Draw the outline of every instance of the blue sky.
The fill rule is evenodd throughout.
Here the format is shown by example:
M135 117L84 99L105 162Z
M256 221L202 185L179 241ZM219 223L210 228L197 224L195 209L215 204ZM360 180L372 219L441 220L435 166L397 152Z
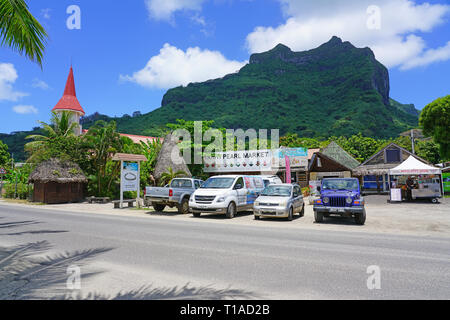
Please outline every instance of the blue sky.
M361 47L368 46L373 49L378 59L389 68L391 79L391 97L403 103L414 103L419 110L436 98L450 93L450 7L448 1L378 0L319 0L315 1L297 0L138 0L129 1L90 0L29 1L31 11L48 31L50 38L46 51L43 69L6 47L0 47L0 108L1 112L0 133L31 129L38 125L37 120L49 121L51 110L61 97L71 62L73 63L78 99L88 115L97 112L112 116L139 111L145 113L159 107L164 93L171 87L218 77L236 71L248 61L250 54L267 50L281 42L298 51L314 48L336 35ZM70 15L66 11L70 5L78 5L81 11L81 29L69 30L65 24ZM368 8L376 4L375 10Z

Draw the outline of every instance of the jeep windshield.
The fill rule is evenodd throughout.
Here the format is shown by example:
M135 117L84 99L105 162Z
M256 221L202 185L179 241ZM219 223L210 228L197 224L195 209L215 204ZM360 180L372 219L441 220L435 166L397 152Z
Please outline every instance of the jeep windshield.
M322 189L325 190L354 190L358 190L358 181L354 179L324 179L322 185Z
M204 182L200 188L203 189L227 189L231 188L232 185L235 180L234 178L210 178L205 182Z
M289 197L291 194L291 187L289 186L269 186L260 194L263 196L270 196Z

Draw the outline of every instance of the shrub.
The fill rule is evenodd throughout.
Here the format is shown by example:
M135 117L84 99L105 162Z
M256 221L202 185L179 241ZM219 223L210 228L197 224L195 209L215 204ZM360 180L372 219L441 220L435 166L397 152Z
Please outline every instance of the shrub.
M29 195L31 194L33 190L33 186L31 185L26 184L22 183L18 183L17 186L17 198L25 200L28 199ZM5 197L13 199L15 194L15 185L14 183L11 183L4 185L5 191Z

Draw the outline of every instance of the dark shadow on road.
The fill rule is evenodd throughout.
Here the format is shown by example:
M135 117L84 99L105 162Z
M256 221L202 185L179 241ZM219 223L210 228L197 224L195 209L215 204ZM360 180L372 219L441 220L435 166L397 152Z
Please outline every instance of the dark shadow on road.
M33 221L18 221L14 222L0 223L0 229L11 228L26 226L39 224L41 222Z
M256 295L249 291L234 289L229 287L224 289L217 289L210 286L194 287L188 283L181 287L162 287L144 286L135 290L120 292L114 295L106 295L98 293L90 293L83 295L79 293L72 295L68 295L54 299L77 300L221 300L238 299L242 300L249 299L257 299Z
M328 224L343 225L353 226L356 228L360 228L365 226L359 225L355 222L354 218L350 218L344 217L346 218L336 217L324 217L323 221L322 223L318 223L314 222L316 224L324 224L324 225Z
M72 252L67 252L49 255L44 255L51 247L47 241L43 241L14 247L0 248L0 300L35 299L49 298L63 295L67 293L66 282L69 276L67 267L75 265L81 268L87 261L113 249L111 248L103 248L89 249ZM87 273L83 272L82 276L83 281L99 273Z
M182 215L177 212L160 212L154 211L151 211L144 213L150 216L175 216Z
M191 218L196 219L207 219L224 220L228 220L228 219L225 214L204 213L203 213L202 213L200 217L195 217L192 215L191 214ZM246 212L241 212L237 213L233 219L237 219L241 217L245 217L251 215L253 215L253 212L249 211L244 211Z
M0 234L0 236L12 236L29 235L33 235L52 234L66 233L69 231L57 230L37 230L35 231L30 231L18 232L14 233Z
M273 218L267 217L269 218L262 218L258 221L257 222L271 221L272 222L278 222L283 223L281 222L287 223L292 222L292 221L288 221L287 218ZM293 221L304 218L302 217L301 217L297 214L296 213L293 217Z

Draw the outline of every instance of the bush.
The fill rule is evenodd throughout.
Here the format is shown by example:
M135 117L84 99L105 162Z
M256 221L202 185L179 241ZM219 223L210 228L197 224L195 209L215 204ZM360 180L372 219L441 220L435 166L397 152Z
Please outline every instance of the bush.
M33 190L33 186L31 185L26 184L22 183L18 183L17 186L17 198L25 200L28 199L29 195L31 194ZM4 184L5 193L5 197L8 198L13 199L15 194L15 185L14 183L10 183L5 185Z

